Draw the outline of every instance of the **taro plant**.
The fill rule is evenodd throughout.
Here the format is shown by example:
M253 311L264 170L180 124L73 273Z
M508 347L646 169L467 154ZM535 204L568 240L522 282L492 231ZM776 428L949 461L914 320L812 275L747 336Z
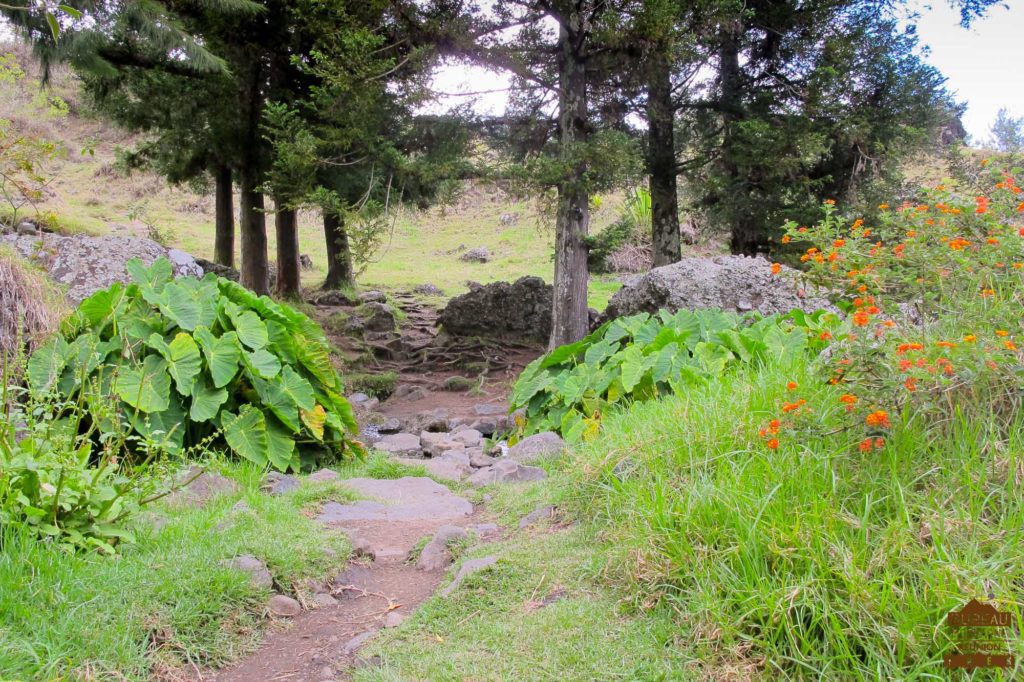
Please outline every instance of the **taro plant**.
M324 333L312 320L288 306L254 294L235 283L216 277L173 279L170 261L161 258L148 268L136 259L127 264L132 283L116 284L85 299L55 339L32 354L26 373L34 396L55 392L74 400L93 385L97 394L113 394L119 401L121 421L130 432L160 443L173 453L204 443L221 446L238 456L285 471L360 452L351 436L357 429L349 403L342 396L342 382L330 361Z
M666 394L685 391L689 386L709 380L733 365L759 363L771 358L783 361L800 356L807 350L820 350L830 336L828 330L841 322L836 314L825 311L807 313L797 310L785 316L740 315L716 310L679 311L674 314L664 310L654 316L644 313L610 321L579 342L563 346L527 365L514 387L511 399L512 409L526 408L525 422L518 424L519 435L548 430L559 431L570 440L591 438L598 433L602 414L611 406L655 399Z

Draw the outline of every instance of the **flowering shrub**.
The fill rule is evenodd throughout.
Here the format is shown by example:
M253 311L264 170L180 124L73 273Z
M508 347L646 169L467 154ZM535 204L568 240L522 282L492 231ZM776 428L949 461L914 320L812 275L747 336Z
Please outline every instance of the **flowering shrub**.
M866 452L881 448L898 414L940 418L977 406L1008 414L1018 405L1022 383L1022 305L1024 298L1024 193L1018 183L1021 170L985 169L990 190L981 195L965 195L955 187L940 186L928 191L924 202L892 207L882 204L879 223L870 225L859 219L850 222L837 213L833 202L825 202L823 221L811 228L787 224L782 242L808 244L801 260L808 265L805 277L838 293L837 305L849 313L843 325L835 330L826 362L830 382L841 389L838 400L858 426L858 449ZM766 425L761 433L769 448L778 448L786 420L781 418ZM783 412L788 415L805 408L801 405Z

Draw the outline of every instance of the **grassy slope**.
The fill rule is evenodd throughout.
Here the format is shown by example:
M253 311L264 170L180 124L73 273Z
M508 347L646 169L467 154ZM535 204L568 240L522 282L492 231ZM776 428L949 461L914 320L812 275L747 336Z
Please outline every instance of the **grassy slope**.
M207 259L213 257L214 205L212 194L192 192L188 187L170 187L159 177L139 171L123 177L115 169L116 150L132 146L133 138L89 116L77 95L73 79L59 70L53 81L53 92L69 102L71 114L65 118L53 117L39 102L36 75L28 68L28 74L18 85L0 83L0 117L12 120L16 128L62 142L67 153L48 167L54 179L38 209L53 213L62 231L102 234L112 231L147 236L151 224L166 243ZM504 196L491 187L470 184L455 205L418 212L399 212L386 247L359 280L366 286L408 290L418 284L433 283L450 296L467 291L466 282L511 281L525 275L537 275L550 282L553 274L553 228L538 218L533 206ZM303 284L317 286L326 274L326 257L322 226L316 214L300 213L300 252L310 255L315 269L303 272ZM622 205L622 195L605 196L593 218L592 231L597 232L615 220ZM619 284L608 278L594 278L591 287L590 305L601 310ZM494 259L485 265L459 262L460 248L488 247ZM272 216L268 216L268 238L271 259L276 248ZM512 213L518 220L504 227L498 217ZM13 48L24 65L28 63L24 48ZM13 47L0 45L0 54ZM93 155L81 153L91 147Z
M255 647L262 625L260 615L267 592L253 587L244 574L224 566L223 560L245 553L264 559L280 589L298 591L300 578L326 576L343 565L350 547L344 534L326 531L302 512L329 492L337 499L337 489L307 487L281 497L270 497L257 492L262 473L249 465L225 465L223 472L241 484L241 493L217 498L202 509L171 509L159 503L146 516L161 516L165 525L157 527L144 517L138 524L138 544L126 546L118 558L65 554L8 531L0 558L0 670L4 679L52 679L67 673L73 678L145 680L163 666L180 667L218 665ZM240 498L248 504L250 511L231 511Z
M1020 487L1024 433L1018 423L1008 437L995 434L985 419L950 423L943 434L916 423L904 424L882 451L863 456L845 431L836 387L822 386L803 393L812 405L836 405L815 414L837 433L767 451L756 432L788 398L786 382L818 386L805 368L770 368L726 377L681 397L643 404L607 418L599 439L546 466L552 476L542 484L497 490L492 506L512 530L520 516L545 501L559 502L578 525L554 534L534 529L515 532L502 543L473 550L472 556L496 554L500 562L449 599L435 597L397 631L384 634L367 653L382 656L382 665L358 673L360 682L411 680L772 679L943 679L942 656L951 644L944 615L972 598L993 594L1000 609L1022 615L1021 587L1024 583L1024 495ZM1007 650L1017 656L1019 669L1001 678L980 673L976 679L1014 679L1024 665L1024 641L1010 636ZM527 602L545 597L557 585L566 587L566 598L534 611Z

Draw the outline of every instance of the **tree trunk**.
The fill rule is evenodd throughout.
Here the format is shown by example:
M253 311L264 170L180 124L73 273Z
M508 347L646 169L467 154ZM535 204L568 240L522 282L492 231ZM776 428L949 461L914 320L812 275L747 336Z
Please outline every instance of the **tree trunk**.
M652 209L652 240L653 266L657 267L677 262L681 259L680 227L678 217L677 179L674 134L674 111L671 98L670 62L664 51L656 48L650 58L647 89L647 113L649 132L649 151L648 155L649 185Z
M299 245L297 215L293 209L278 208L275 217L275 221L277 244L277 270L276 295L281 298L299 298L301 293ZM276 202L279 207L284 202Z
M224 165L217 170L215 180L216 184L215 193L216 210L215 227L215 244L214 261L219 264L234 267L234 221L232 171L230 167Z
M339 289L355 285L352 261L347 232L345 228L343 218L339 215L330 211L324 211L323 218L328 264L328 270L323 289Z
M586 167L582 161L572 169L571 174L558 186L558 204L556 222L552 325L549 347L553 348L579 340L587 334L589 325L587 302L587 250L585 242L589 225L589 198L584 182ZM559 42L559 102L560 154L564 160L571 158L576 146L585 141L588 115L585 66L580 53L584 33L583 12L575 2L561 23Z
M269 277L266 227L264 210L264 196L257 190L258 183L251 169L243 169L240 173L240 222L241 244L241 270L240 283L254 292L261 295L269 293Z

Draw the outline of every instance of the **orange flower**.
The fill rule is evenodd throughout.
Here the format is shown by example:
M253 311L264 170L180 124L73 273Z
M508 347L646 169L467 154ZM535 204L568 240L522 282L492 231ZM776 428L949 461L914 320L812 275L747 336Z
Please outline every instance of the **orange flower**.
M889 209L890 205L886 203L882 203L877 207L881 210L885 210Z
M1018 349L1016 345L1015 345L1013 341L1008 340L1004 342L1004 347L1008 350L1013 351L1017 351Z
M971 343L976 342L977 338L976 336L972 334L967 334L969 335L964 336L962 340L966 343Z
M883 448L885 444L885 440L884 439L880 437L876 437L874 444L876 449L881 449Z
M859 448L861 452L870 452L873 447L873 439L869 437L859 443Z
M831 333L827 331L823 331L819 336L819 339L823 341L831 340L833 338L832 337Z
M790 243L792 238L788 235L786 235L782 237L781 242L781 243L786 244Z
M997 245L1000 243L998 239L993 237L990 237L986 239L986 243L990 245Z
M957 344L952 342L944 341L940 341L935 344L939 347L950 348L955 348Z
M983 214L988 211L988 207L989 201L987 197L981 196L975 197L976 205L976 214Z
M870 317L867 312L862 311L858 311L852 316L852 320L855 325L859 326L863 326L867 325L870 321Z
M781 421L778 419L773 419L769 422L768 431L772 434L777 434L781 426Z
M779 446L779 440L776 438L772 438L766 443L766 447L772 450L777 450Z
M907 359L903 359L899 361L899 367L901 371L907 371L913 367L913 362Z
M789 381L786 386L787 390L791 391L796 389L797 387L798 389L798 385L796 382L790 381Z
M833 199L825 199L824 204L831 206L835 205L836 201Z
M807 400L801 399L793 403L785 403L782 408L782 412L787 413L792 412L798 409L807 402L805 401Z
M1003 337L1007 337L1010 333L1006 330L997 329L995 332L996 336Z
M994 290L990 288L986 289L984 289L979 293L983 297L990 297L994 296Z
M804 226L798 228L798 232L803 233L804 233L808 232L808 228Z
M855 395L849 394L848 393L840 396L839 400L843 403L849 405L853 405L857 403L858 399Z
M890 421L887 412L883 410L876 410L866 416L865 421L868 426L872 426L884 428L890 428Z
M969 241L959 237L949 241L948 245L951 249L956 250L961 250L966 247L971 245Z
M879 314L882 311L877 306L873 305L872 305L865 309L865 310L868 314L875 315Z
M916 379L913 377L908 377L904 382L905 387L908 391L913 392L917 389L916 383Z
M775 275L779 274L781 270L781 266L780 264L776 262L771 265L771 272L774 276Z
M834 249L835 248L839 248L843 247L846 243L844 239L838 239L833 242Z
M916 230L910 230L906 232L906 237L911 238L915 237L917 233Z

